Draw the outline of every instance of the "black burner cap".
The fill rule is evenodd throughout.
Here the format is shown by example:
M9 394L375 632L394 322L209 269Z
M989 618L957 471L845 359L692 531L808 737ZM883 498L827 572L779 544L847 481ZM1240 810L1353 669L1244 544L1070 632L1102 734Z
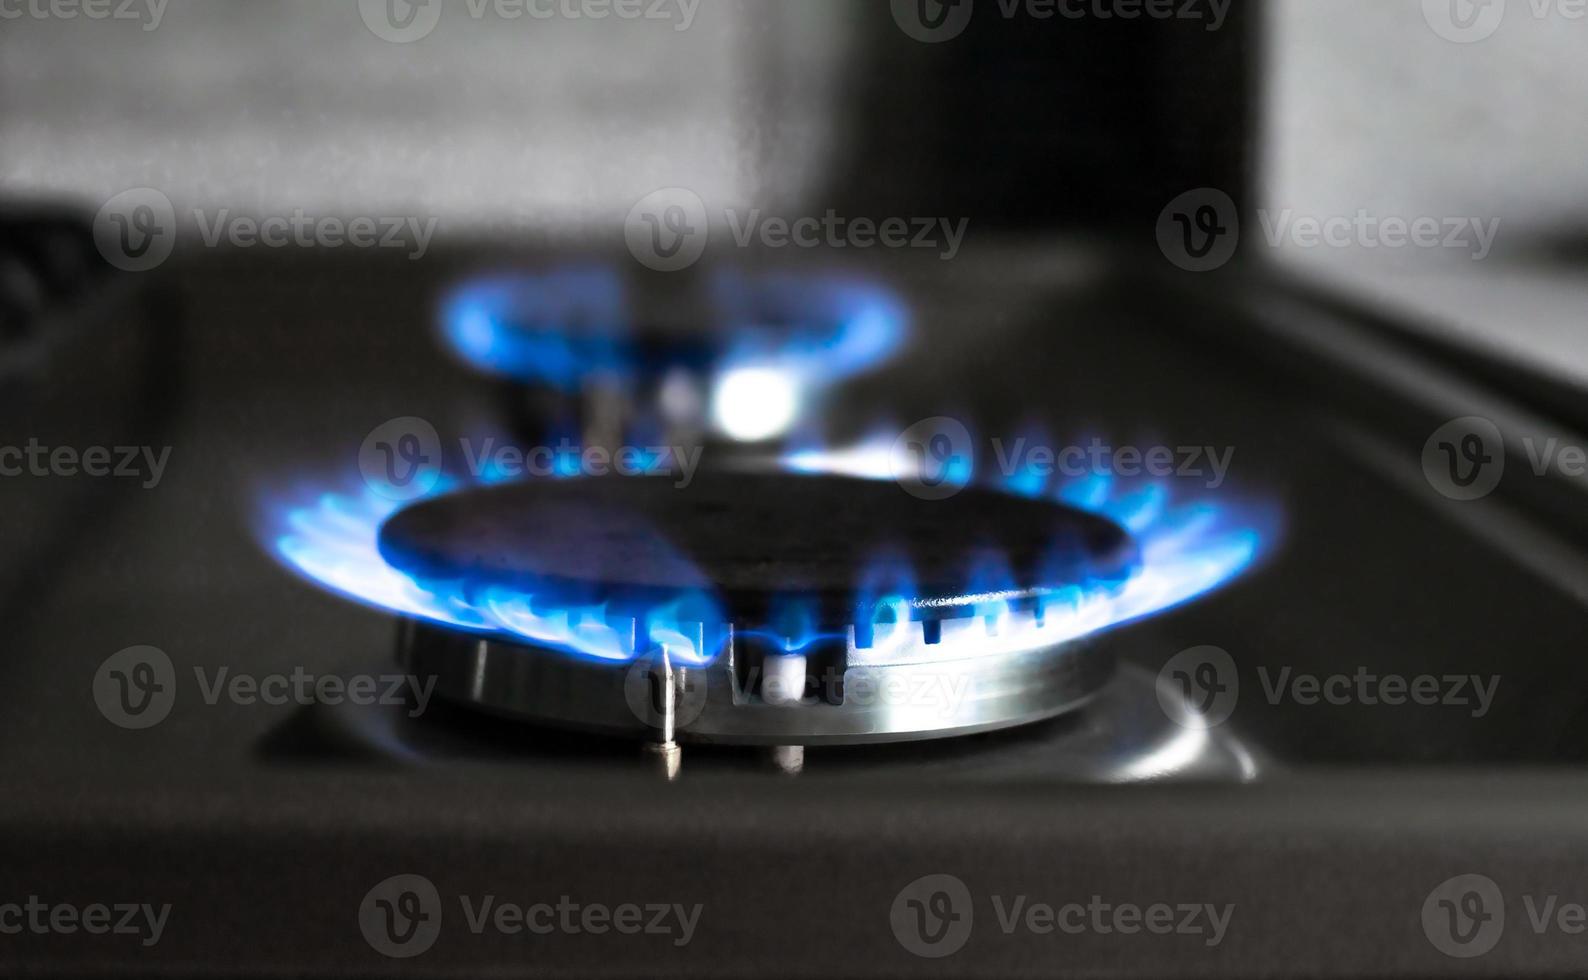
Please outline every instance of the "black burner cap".
M878 601L902 595L911 601L913 619L930 620L972 615L978 596L994 590L1018 606L1067 587L1125 580L1140 562L1135 543L1125 530L1103 518L1064 505L969 489L945 501L919 500L894 484L837 477L703 472L684 490L662 479L614 477L520 483L465 491L418 504L390 518L380 533L380 552L390 564L421 581L463 582L467 588L497 587L545 598L559 605L605 605L635 615L703 592L713 597L730 623L758 629L795 607L822 629L870 620Z

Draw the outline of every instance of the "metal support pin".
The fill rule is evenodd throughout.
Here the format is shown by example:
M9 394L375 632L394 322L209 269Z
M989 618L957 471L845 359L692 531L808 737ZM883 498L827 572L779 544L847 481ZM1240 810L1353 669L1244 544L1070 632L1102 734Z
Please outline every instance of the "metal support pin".
M791 707L800 705L805 694L808 668L807 658L800 655L774 655L765 658L762 688L762 700L769 705ZM771 749L771 760L780 771L790 776L802 772L804 761L804 747L800 745L777 745Z
M652 672L654 703L659 715L658 731L652 741L646 743L645 750L659 761L659 767L669 782L677 778L681 769L681 748L676 739L678 687L667 651L664 647Z
M802 771L804 763L804 745L782 745L773 747L770 754L773 764L783 773L790 776L797 775Z

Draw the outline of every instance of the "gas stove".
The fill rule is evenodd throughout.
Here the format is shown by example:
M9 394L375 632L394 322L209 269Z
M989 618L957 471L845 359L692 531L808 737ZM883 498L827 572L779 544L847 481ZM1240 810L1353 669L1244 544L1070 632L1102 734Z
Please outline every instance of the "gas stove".
M360 487L312 481L261 503L260 540L289 570L325 589L399 618L398 660L441 701L524 722L525 738L552 727L641 741L669 780L680 775L683 743L763 747L778 770L799 773L807 750L965 736L1051 720L1087 706L1116 679L1116 655L1098 648L1095 637L1194 600L1241 576L1279 537L1281 517L1273 501L1240 501L1235 490L1185 487L1196 457L1128 470L1094 438L1090 455L1026 435L984 460L965 422L942 416L848 447L825 447L815 425L797 419L850 373L877 369L906 341L910 308L883 282L786 272L715 273L712 311L683 301L700 280L664 290L652 280L657 309L631 309L625 275L589 265L575 270L492 276L452 290L438 311L438 341L468 369L513 385L499 421L518 437L467 433L445 439L428 420L407 415L376 426L359 449ZM1135 757L1081 739L1053 747L1077 771L1110 781L1215 771L1250 779L1251 757L1235 738L1212 739L1196 700L1214 696L1223 683L1203 665L1152 684L1117 682L1166 716L1137 732ZM702 326L654 325L683 308ZM1179 747L1174 766L1154 762L1166 743ZM713 426L684 408L711 402Z
M891 972L924 963L902 922L960 886L916 880L945 874L976 895L1085 896L1235 909L1222 934L1142 936L1129 950L1153 972L1260 974L1277 932L1331 951L1342 973L1443 963L1416 917L1429 890L1481 859L1513 881L1547 879L1567 829L1521 833L1574 803L1574 668L1555 658L1548 684L1494 665L1518 635L1570 635L1581 607L1514 544L1470 527L1421 467L1415 398L1351 367L1357 343L1387 343L1434 378L1452 370L1300 290L1253 280L1218 304L1171 281L1136 281L1060 247L962 261L950 277L897 264L849 270L897 298L914 341L857 382L824 392L823 427L747 443L705 429L693 445L638 424L627 475L577 403L549 416L519 414L467 360L437 375L437 324L481 257L461 250L426 281L366 259L340 267L286 256L269 276L218 257L162 279L158 316L116 338L136 349L181 326L183 379L167 376L165 410L131 415L97 442L175 447L157 493L109 483L30 511L41 526L80 528L71 546L38 549L31 584L14 586L13 743L6 884L67 894L151 895L172 908L159 943L134 951L158 972L183 972L248 947L302 972L483 969L519 960L526 935L470 929L457 896L533 896L704 908L686 947L646 934L618 943L567 930L533 938L546 973L582 972L591 962L665 972ZM361 901L431 900L410 874L437 890L440 927L432 947L402 963L359 926ZM977 907L969 950L994 974L1053 940ZM93 972L131 952L51 934L27 937L9 955ZM1467 700L1417 707L1412 685L1460 676ZM258 312L311 289L327 300L290 326ZM972 338L955 329L970 294L1000 310ZM1368 931L1372 951L1341 952L1319 920ZM1122 937L1090 931L1071 944L1076 956L1108 958ZM830 941L816 947L778 931L795 911ZM1502 493L1483 503L1526 525L1525 502ZM1495 606L1496 589L1528 594L1526 609ZM111 336L86 317L79 351ZM630 419L655 409L643 391L627 394ZM1135 353L1127 365L1106 352L1124 336ZM372 321L390 331L376 348L360 332ZM554 451L543 473L527 462L539 445ZM1271 862L1284 861L1287 890L1274 892Z

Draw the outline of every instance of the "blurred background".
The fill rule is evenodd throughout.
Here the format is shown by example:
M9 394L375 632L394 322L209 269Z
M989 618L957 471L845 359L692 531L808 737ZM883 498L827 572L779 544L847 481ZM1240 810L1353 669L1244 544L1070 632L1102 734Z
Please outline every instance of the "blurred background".
M857 863L836 902L833 867L808 855L893 849L916 875L963 843L968 864L1068 882L1184 873L1183 896L1226 880L1258 918L1239 976L1341 966L1365 975L1433 973L1415 915L1429 884L1456 871L1448 853L1525 842L1558 863L1553 833L1579 824L1581 794L1528 810L1463 769L1537 767L1544 796L1587 760L1588 471L1527 463L1538 446L1588 446L1588 115L1580 110L1588 9L1558 0L0 0L0 452L139 446L166 468L103 480L54 463L0 482L0 607L10 668L0 776L26 788L3 866L26 891L79 853L60 821L94 801L85 837L122 824L124 800L141 802L135 864L88 849L78 871L156 882L215 919L161 947L176 972L235 965L239 944L283 951L288 967L358 973L369 953L340 904L417 840L457 841L457 875L676 877L747 917L715 951L842 973L898 883ZM373 544L319 576L284 552L296 533L344 544L341 500L379 496L366 464L377 435L554 443L572 416L590 445L651 440L662 417L675 444L796 461L805 450L858 474L920 420L956 422L969 439L1089 440L1227 452L1228 485L1170 476L1139 494L1146 532L1173 490L1198 514L1262 512L1260 544L1225 587L1096 636L1131 684L1095 713L901 751L836 752L779 793L811 795L782 809L744 760L709 755L688 813L608 805L588 785L637 775L635 752L453 712L409 723L392 714L181 701L165 722L129 735L89 694L119 651L155 646L176 670L375 672L395 666L407 598ZM1152 691L1170 659L1212 648L1241 672L1239 783L1262 771L1252 795L1093 805L1068 782L1171 777L1198 761ZM1506 675L1486 714L1257 696L1262 671ZM854 226L813 246L735 241L745 220L827 218L925 224L927 242L864 247ZM190 828L233 830L216 799L289 844L230 848L240 886L218 901ZM698 875L703 847L658 863L655 829L742 819L740 866ZM335 240L260 245L258 223L336 222ZM397 248L347 246L352 221L395 230ZM711 231L703 256L662 247L700 217ZM517 961L474 947L447 966L499 973ZM1330 778L1418 771L1347 797ZM1315 861L1307 887L1275 888L1273 868ZM833 939L818 949L786 925L794 907ZM275 886L281 916L226 901ZM1167 946L1141 975L1179 971L1188 961ZM706 386L727 411L702 435ZM899 973L893 939L877 928L886 976ZM1460 771L1438 799L1417 780ZM1294 956L1289 940L1316 934L1312 959ZM562 821L538 837L524 813ZM1042 960L1010 954L1004 976ZM1575 970L1577 949L1541 966ZM489 782L502 805L475 805Z
M1588 305L1580 275L1588 120L1572 99L1588 28L1570 7L1514 2L1492 34L1468 43L1439 36L1421 0L1239 3L1206 42L1175 25L1027 19L999 30L986 14L953 43L916 44L897 27L885 2L714 0L667 4L663 19L538 17L455 0L423 39L390 44L368 28L353 0L139 0L122 19L8 17L0 37L0 188L13 195L61 195L98 203L131 186L159 187L183 207L436 215L444 235L501 233L537 236L617 228L633 203L660 186L689 186L717 209L835 207L863 198L875 207L976 215L977 223L1110 230L1149 241L1155 213L1138 213L1205 178L1271 210L1323 215L1504 217L1493 260L1475 263L1441 249L1280 248L1274 258L1413 314L1428 327L1513 354L1548 372L1580 379L1588 369L1588 333L1577 328ZM1249 101L1249 146L1235 145L1223 122ZM1126 144L1102 138L1127 120L1153 136Z

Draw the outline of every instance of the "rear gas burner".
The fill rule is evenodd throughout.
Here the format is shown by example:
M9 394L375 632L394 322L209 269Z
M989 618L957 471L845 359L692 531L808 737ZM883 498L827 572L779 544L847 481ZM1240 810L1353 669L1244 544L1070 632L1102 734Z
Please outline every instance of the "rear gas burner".
M481 487L419 503L387 520L378 539L384 561L425 589L462 597L515 630L511 637L411 619L403 629L403 657L415 674L436 676L443 696L495 713L569 727L647 738L676 772L679 741L772 746L784 767L798 767L801 746L934 739L1047 719L1082 705L1109 680L1114 663L1074 631L1076 609L1124 587L1141 566L1133 537L1108 519L1062 505L970 489L944 502L919 500L895 486L836 477L701 473L688 488L620 478Z
M551 433L574 435L585 445L615 448L637 431L676 445L711 442L719 449L776 443L813 418L830 387L883 365L902 349L907 331L904 305L884 287L851 277L725 270L661 273L596 265L484 276L462 284L448 297L441 312L441 340L449 351L472 369L497 379L506 416L522 437L535 441Z

